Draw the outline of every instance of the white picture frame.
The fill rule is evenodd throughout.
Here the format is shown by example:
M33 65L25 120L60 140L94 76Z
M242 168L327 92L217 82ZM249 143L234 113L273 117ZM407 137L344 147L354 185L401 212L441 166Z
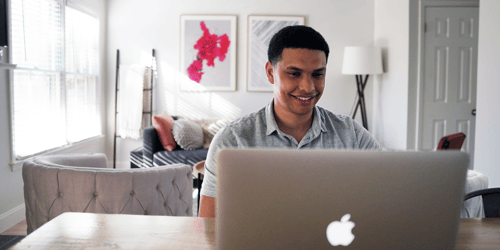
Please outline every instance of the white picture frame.
M265 70L265 65L268 60L267 57L267 51L269 42L274 34L284 27L294 25L305 25L305 16L283 16L261 15L248 15L247 26L248 35L247 54L247 69L246 90L250 92L273 92L273 85L268 81Z
M195 91L236 91L236 58L237 36L237 15L180 15L180 72L184 77L179 82L179 90L188 92Z

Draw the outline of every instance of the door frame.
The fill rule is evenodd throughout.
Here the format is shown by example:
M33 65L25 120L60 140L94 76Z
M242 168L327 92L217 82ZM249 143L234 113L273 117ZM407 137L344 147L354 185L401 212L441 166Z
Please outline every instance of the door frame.
M462 1L444 0L420 0L418 1L410 1L409 40L409 59L408 106L407 149L412 150L422 150L423 118L424 96L423 85L424 87L425 57L425 34L424 30L425 22L425 11L427 7L479 7L479 0L466 0Z

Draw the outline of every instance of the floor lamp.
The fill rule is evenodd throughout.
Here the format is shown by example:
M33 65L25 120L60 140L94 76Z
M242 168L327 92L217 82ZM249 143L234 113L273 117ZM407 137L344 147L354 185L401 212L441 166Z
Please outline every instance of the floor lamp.
M383 73L382 66L382 56L380 48L370 47L362 47L348 46L350 47L345 47L342 71L342 74L351 75L355 75L357 87L357 97L356 106L352 118L355 118L358 108L360 108L363 126L368 130L368 124L364 94L364 90L366 86L367 81L370 74L379 74Z

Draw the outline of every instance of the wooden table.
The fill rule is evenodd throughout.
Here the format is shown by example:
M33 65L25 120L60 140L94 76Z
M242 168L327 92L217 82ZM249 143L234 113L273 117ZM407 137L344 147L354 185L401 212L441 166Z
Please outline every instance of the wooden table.
M135 249L215 249L215 220L203 218L159 216L100 214L80 213L64 213L39 228L11 249ZM500 249L500 219L462 219L457 242L457 249Z
M461 223L459 229L457 241L456 249L500 249L500 219L461 219Z
M64 213L34 231L11 249L215 249L215 219L187 217L106 214L78 213Z

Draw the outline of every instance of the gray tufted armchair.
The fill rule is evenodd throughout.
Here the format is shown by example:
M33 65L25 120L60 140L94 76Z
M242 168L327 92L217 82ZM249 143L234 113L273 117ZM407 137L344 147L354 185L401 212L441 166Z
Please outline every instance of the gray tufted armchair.
M192 171L190 166L183 164L178 164L146 169L108 169L106 155L102 154L68 154L64 155L53 155L33 158L24 162L22 173L24 184L24 193L26 209L27 232L30 233L57 216L65 212L81 212L98 213L185 216L192 216Z

